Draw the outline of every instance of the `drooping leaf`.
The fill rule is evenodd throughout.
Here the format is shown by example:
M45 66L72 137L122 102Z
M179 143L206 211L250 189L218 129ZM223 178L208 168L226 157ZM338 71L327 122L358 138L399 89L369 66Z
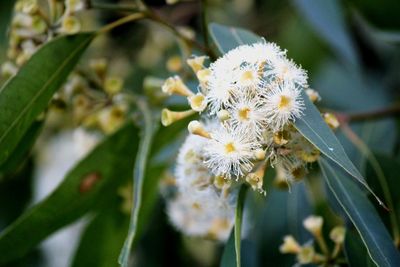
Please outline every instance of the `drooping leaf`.
M246 185L242 185L239 191L235 213L234 237L235 241L235 246L236 262L236 266L239 267L241 266L241 249L242 229L243 213L245 198L246 200L246 193L248 188Z
M320 165L329 188L342 208L357 230L360 235L367 250L372 260L379 266L400 266L400 255L393 243L393 241L387 230L377 214L375 209L372 205L363 191L355 184L353 180L347 176L350 176L329 159L322 155L320 161Z
M309 23L312 28L324 39L341 58L353 65L358 64L358 59L353 42L346 27L342 10L341 12L340 2L335 0L327 0L323 1L315 0L294 0L295 5L300 12Z
M137 130L132 124L128 124L109 137L95 148L92 152L74 167L67 175L63 182L59 185L55 191L44 200L26 212L0 234L0 265L7 263L22 256L28 252L49 235L79 218L92 208L107 200L110 194L115 194L116 187L123 182L133 166L133 160L137 146Z
M83 234L73 262L72 267L85 267L90 266L103 267L118 266L118 258L120 250L126 236L126 232L129 226L129 215L121 213L121 202L119 198L114 198L111 202L104 206L86 228Z
M83 33L75 35L59 37L48 43L36 52L26 64L22 66L18 73L5 84L0 90L0 165L6 160L15 148L23 136L34 121L44 110L47 106L53 95L67 78L68 74L72 71L82 54L95 36L93 33Z
M235 243L235 236L234 229L233 229L225 245L222 256L221 260L220 267L230 267L237 266L236 260Z
M143 194L143 188L146 168L151 148L153 137L155 133L157 123L153 122L153 116L150 109L144 101L140 99L136 102L143 115L144 119L144 124L138 153L135 164L133 175L133 206L131 214L131 219L128 234L123 247L118 261L121 266L127 267L129 263L129 258L131 251L133 242L138 228L139 214L141 209Z
M260 37L249 31L239 28L226 26L215 23L211 23L209 26L209 30L214 42L219 50L222 54L227 52L230 50L235 48L240 45L246 44L250 44L258 42L261 40Z
M17 171L18 167L23 164L35 142L41 131L43 126L43 121L35 121L30 127L24 135L12 154L8 158L3 164L0 164L0 180L5 176L14 174L13 172Z
M372 267L377 266L372 261L368 255L367 251L363 245L362 241L358 235L357 233L352 232L348 230L346 233L345 241L344 246L344 253L346 257L350 267L360 267L358 266Z

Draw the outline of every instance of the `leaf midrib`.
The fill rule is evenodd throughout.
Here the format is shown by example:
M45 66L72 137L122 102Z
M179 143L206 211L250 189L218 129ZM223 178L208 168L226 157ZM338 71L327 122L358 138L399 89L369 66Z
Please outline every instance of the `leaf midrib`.
M351 200L351 197L348 195L346 190L338 177L332 168L326 163L327 164L323 164L327 168L328 168L337 181L341 189L344 196L350 204L354 210L355 215L360 219L361 220L359 220L366 230L366 231L372 240L376 249L388 265L389 266L391 265L390 264L387 258L382 252L374 237L369 230L369 229L366 225L361 218L360 214L357 209L353 204ZM360 234L360 236L364 242L365 243L364 237L361 234L360 230L358 226L354 221L354 220L353 216L349 213L340 200L340 199L336 193L328 179L326 179L327 182L332 192L335 196L339 203L350 219ZM371 253L367 245L366 248L371 258L378 267L379 265L374 258ZM325 176L328 176L327 175L324 170L324 168L322 168L322 172L323 171Z
M6 130L4 133L0 138L0 145L6 137L7 137L10 132L16 125L20 120L26 113L28 110L37 99L54 80L57 75L63 70L66 65L70 63L73 57L79 52L81 48L85 46L90 40L92 36L89 36L87 40L86 40L75 49L66 59L55 72L51 75L49 79L44 85L37 93L28 103L17 116L17 117L12 123Z

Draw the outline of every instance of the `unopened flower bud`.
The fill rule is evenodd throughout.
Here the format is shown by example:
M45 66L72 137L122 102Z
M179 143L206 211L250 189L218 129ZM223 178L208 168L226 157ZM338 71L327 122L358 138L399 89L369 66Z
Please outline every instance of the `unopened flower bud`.
M330 113L325 113L323 116L325 121L331 129L337 129L340 125L339 121L338 120L334 114Z
M187 64L190 66L194 73L196 73L204 68L204 62L207 57L205 56L197 56L187 59Z
M18 69L12 62L8 61L1 65L1 76L2 76L6 79L7 79L15 75L18 71Z
M162 91L167 94L170 95L175 94L184 96L188 97L192 95L193 95L193 93L183 82L179 76L175 76L167 79L164 83L162 87Z
M310 89L306 89L306 93L311 101L314 103L320 100L321 98L318 92L314 90L309 88Z
M198 71L197 70L196 75L200 83L204 85L207 83L211 74L211 73L210 69L202 69Z
M294 238L293 236L289 235L288 235L284 237L284 240L282 245L281 245L279 249L281 253L283 253L288 254L288 253L292 254L296 254L300 252L301 248L301 247L298 243Z
M188 99L188 101L191 107L194 111L201 112L205 109L207 105L205 97L202 93L197 93L197 94L189 96Z
M263 185L263 180L265 172L266 165L265 164L261 164L256 170L255 172L249 173L246 177L246 182L251 186L253 190L258 190L261 192L265 194L265 192L262 187Z
M175 112L165 108L162 111L161 118L161 122L163 126L168 126L174 123L175 122L195 114L195 111L191 110Z
M285 145L289 142L290 138L290 133L288 131L282 130L284 131L281 131L274 133L273 138L275 144L280 145Z
M68 11L69 12L76 12L82 10L86 8L86 5L84 0L65 0L66 8Z
M215 176L214 181L214 186L219 189L222 189L230 186L231 184L231 180L228 179L223 176L222 176L218 175L220 176Z
M125 117L126 109L122 106L112 106L112 107L102 110L99 115L99 123L102 130L106 133L111 133L118 129L124 122L125 121Z
M71 16L67 16L63 19L62 24L62 26L60 31L67 34L74 34L80 31L81 27L81 24L77 17Z
M321 234L323 222L323 218L319 216L316 216L312 215L308 217L303 221L303 225L305 228L307 230L312 234L315 236L319 236Z
M218 117L221 122L228 120L230 117L230 113L226 110L222 109L224 110L220 110L217 114Z
M182 68L182 64L181 57L177 55L176 55L169 58L166 63L167 70L171 72L179 72Z
M193 134L198 135L207 138L211 138L211 137L210 133L206 131L203 125L203 124L196 120L189 122L188 129L191 134Z
M254 155L255 153L255 158L258 160L264 160L266 156L266 151L262 149L256 149Z
M300 251L297 255L297 259L300 264L307 264L312 263L315 255L315 252L314 247L310 246L303 246L305 247L301 247Z
M346 229L342 226L336 226L331 230L330 235L329 235L332 241L337 244L342 244L344 242L345 238Z
M106 59L104 58L99 58L95 59L91 59L89 62L89 66L101 79L104 77L107 70L108 63Z
M104 85L104 91L110 95L114 95L118 93L122 90L123 86L123 79L119 77L109 77L105 80Z

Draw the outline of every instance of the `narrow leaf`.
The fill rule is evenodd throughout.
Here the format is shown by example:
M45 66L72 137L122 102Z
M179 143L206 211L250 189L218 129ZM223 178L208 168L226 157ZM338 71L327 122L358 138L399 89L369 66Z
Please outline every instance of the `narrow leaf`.
M237 266L236 260L235 243L235 236L234 229L233 229L228 240L225 245L223 253L221 260L220 267L230 267Z
M311 27L324 39L341 58L353 65L358 64L358 58L352 40L346 27L345 20L340 5L340 1L334 0L327 0L323 1L317 0L294 0L295 5L305 19L309 22Z
M309 141L318 148L321 152L346 171L372 193L378 201L380 205L383 205L382 201L378 198L365 181L363 177L348 157L345 152L342 146L330 128L324 121L320 113L313 103L310 100L304 90L300 93L305 106L303 115L294 122L294 125L299 132Z
M387 230L377 214L376 211L364 193L348 176L348 174L327 158L324 155L320 160L320 165L329 188L359 233L372 260L379 266L400 266L400 255L393 243L393 241Z
M103 201L107 201L108 195L114 193L117 186L124 181L123 177L127 175L132 167L133 163L132 156L136 150L137 146L136 142L132 142L136 136L136 129L132 124L128 124L100 144L86 157L80 162L69 172L64 180L50 196L26 212L18 219L0 234L0 265L3 265L24 255L28 252L48 236L63 227L71 223L82 216L89 210Z
M370 258L367 251L363 245L362 241L358 235L357 233L352 232L348 230L346 234L344 246L344 253L347 259L348 263L350 267L360 267L358 266L372 267L376 266L375 264Z
M144 129L142 133L141 140L138 153L135 164L133 176L133 206L131 216L129 231L120 255L119 260L119 264L124 267L127 267L129 263L129 258L132 246L137 230L138 226L139 214L141 208L142 200L143 186L144 182L145 172L154 134L156 129L155 124L153 120L153 116L149 108L145 102L139 99L137 102L137 104L143 115L144 119Z
M235 223L234 230L235 244L236 262L236 266L239 267L241 266L241 231L242 227L243 211L246 194L248 188L246 185L242 185L239 191L235 213Z
M235 48L240 45L246 44L250 44L258 42L262 39L255 34L249 31L240 28L230 27L222 25L215 23L211 23L209 26L209 30L212 38L214 42L217 46L219 50L222 54L227 52Z
M0 90L0 165L4 162L15 148L23 136L30 126L38 116L47 106L53 95L67 78L68 74L72 71L82 54L93 39L95 35L91 33L82 33L76 35L64 36L57 38L45 45L36 53L32 57L20 70L17 74L6 83Z

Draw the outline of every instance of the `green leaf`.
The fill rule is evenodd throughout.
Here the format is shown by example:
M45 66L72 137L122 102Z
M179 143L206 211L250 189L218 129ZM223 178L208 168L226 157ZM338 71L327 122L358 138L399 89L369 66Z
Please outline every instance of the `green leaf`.
M338 202L359 233L372 260L379 266L400 266L400 255L393 243L393 241L387 230L377 214L376 211L364 193L348 176L348 174L324 156L320 160L320 165L328 186Z
M367 251L363 245L362 241L357 233L352 232L348 230L347 231L344 246L344 253L347 259L348 263L350 267L360 267L358 266L372 267L376 266L368 256L368 252Z
M358 58L352 40L346 27L345 20L339 2L335 0L327 0L323 1L317 0L294 0L294 4L311 26L332 48L339 56L351 64L354 65L358 64Z
M137 140L137 130L132 124L128 124L109 137L95 148L92 152L74 167L67 175L63 182L59 185L55 191L44 200L26 212L0 234L0 265L7 263L24 255L48 236L64 226L68 225L83 215L92 208L100 205L100 203L108 201L109 194L115 194L116 187L122 182L133 166L133 156L137 148L137 143L131 140Z
M223 254L221 260L220 267L230 267L237 266L236 256L235 247L235 236L234 229L233 229L228 240L225 245L223 252Z
M43 127L43 121L35 121L30 127L24 135L12 154L10 156L3 164L0 164L0 180L5 176L12 175L20 166L24 164L25 160L27 159L32 148Z
M239 190L236 208L235 213L235 220L234 231L236 262L236 266L239 267L241 266L241 240L243 213L244 204L246 197L246 193L248 188L246 185L242 185Z
M249 31L240 28L230 27L222 25L215 23L210 23L209 28L210 34L219 51L223 54L235 48L240 45L246 44L250 44L258 42L261 40L259 36Z
M146 168L151 148L153 137L155 133L157 124L153 122L153 116L145 101L138 99L137 104L143 115L144 119L144 128L135 164L133 176L133 206L131 214L131 219L128 234L123 247L118 261L121 266L127 267L129 262L129 258L133 242L135 238L138 226L139 214L141 209L143 194L143 188Z
M85 230L83 234L73 262L72 267L85 267L90 266L103 267L118 266L118 258L120 250L126 236L126 232L129 226L129 216L121 213L121 202L119 198L112 199L111 205L106 205L96 216L90 223Z
M83 33L75 35L64 36L57 38L43 46L25 65L21 67L20 71L3 86L0 90L0 164L4 163L20 141L23 136L34 121L44 110L47 106L53 95L60 87L67 78L68 74L72 71L82 54L95 36L93 33Z

